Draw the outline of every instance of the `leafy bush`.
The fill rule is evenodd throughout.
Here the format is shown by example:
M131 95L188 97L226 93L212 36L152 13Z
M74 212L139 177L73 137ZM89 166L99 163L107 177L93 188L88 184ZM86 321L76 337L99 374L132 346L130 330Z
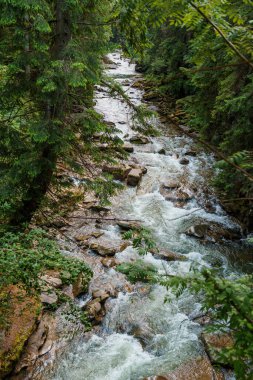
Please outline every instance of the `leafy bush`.
M146 264L143 260L139 259L132 263L124 263L118 266L117 265L117 270L122 273L126 275L130 282L134 283L138 281L145 282L154 282L156 278L157 272L156 268L151 264Z

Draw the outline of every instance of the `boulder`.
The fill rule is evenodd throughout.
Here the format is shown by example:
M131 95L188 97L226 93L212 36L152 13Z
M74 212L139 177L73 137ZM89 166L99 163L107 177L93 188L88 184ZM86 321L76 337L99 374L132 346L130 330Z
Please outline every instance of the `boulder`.
M185 156L190 156L195 157L197 154L197 152L193 150L190 150L185 152Z
M220 353L222 349L229 348L233 347L234 343L232 336L228 333L227 334L223 333L202 333L201 337L205 347L207 353L210 359L213 364L218 364L227 365L230 363L224 363L219 360L219 353Z
M189 160L186 158L184 157L180 159L179 163L182 165L188 165L189 164Z
M101 262L103 265L104 266L107 268L111 268L117 265L118 265L118 261L115 258L111 257L106 257L102 259Z
M198 238L203 238L207 235L209 227L209 225L203 224L197 224L199 225L191 226L186 232L186 234L190 236L192 236Z
M109 56L104 56L102 59L104 64L108 65L109 64L115 64L115 65L117 64L108 57Z
M73 285L71 284L69 285L65 285L62 289L62 293L71 299L74 300L75 296L74 298L73 291Z
M90 239L91 235L89 234L85 235L79 235L75 236L75 240L78 242L83 243L81 242L86 242Z
M99 298L98 298L91 301L86 305L86 309L88 313L91 317L95 318L101 310L102 308L102 307L99 301L100 301Z
M14 374L19 376L20 374L21 376L20 378L25 378L29 379L33 378L34 368L35 363L37 364L39 358L44 361L45 359L44 355L48 353L54 348L54 344L57 340L56 325L55 317L50 313L44 313L36 329L29 339L26 345L23 353L20 360L15 368Z
M211 363L207 357L200 357L192 360L185 364L183 364L173 371L172 371L167 374L162 374L154 376L149 377L142 380L215 380L223 380L225 379L222 373L212 367Z
M112 241L108 239L99 239L96 241L92 241L90 245L90 249L94 251L98 254L102 256L113 256L118 252L120 252L124 250L130 243L126 241L122 242L123 241Z
M184 256L180 254L179 254L169 251L162 249L157 251L151 252L154 256L160 259L162 259L168 261L184 261L188 259Z
M224 226L214 222L212 222L208 224L202 223L204 224L198 224L190 227L185 233L189 236L190 236L201 239L211 242L215 243L217 242L221 242L225 239L226 240L235 240L240 238L240 233L231 229L226 229Z
M42 292L40 296L40 299L43 304L52 305L56 303L57 303L58 299L58 298L57 294L53 291L50 291L46 292Z
M106 213L110 211L111 209L107 207L105 207L99 204L95 205L93 205L89 207L89 209L95 212L106 212Z
M117 180L121 180L122 181L127 177L129 172L131 171L131 167L129 165L115 166L104 165L102 169L102 171L110 174Z
M132 186L137 186L139 183L142 177L142 173L143 174L141 169L130 169L132 170L128 173L127 180L127 185Z
M134 147L129 143L124 143L122 147L125 151L129 153L133 153L134 151Z
M99 290L94 290L92 293L92 297L95 299L99 299L100 302L104 301L111 296L110 295L108 292L107 292L101 289L97 289Z
M167 189L172 190L180 188L181 184L179 182L173 181L169 181L167 182L166 182L163 184L162 185L163 188Z
M118 66L116 65L118 64L107 64L106 67L106 69L112 70L116 70Z
M163 155L167 154L166 153L166 150L163 148L160 149L160 151L159 149L157 153Z
M129 141L132 143L139 145L142 145L150 143L150 141L148 137L141 135L137 134L139 135L135 135L131 137L130 137Z
M0 378L4 378L12 369L14 365L20 357L25 344L35 329L37 321L39 317L40 303L36 298L29 296L21 289L16 286L11 286L4 290L1 291L1 298L8 292L9 306L8 313L6 313L6 326L1 331L0 361Z
M52 287L56 288L60 288L62 285L62 280L60 278L60 273L58 272L53 272L52 270L52 273L47 273L40 277L40 278L43 282L44 283Z
M104 232L100 231L95 231L91 233L91 236L97 238L98 238L104 235Z
M193 197L186 192L182 190L178 189L179 184L168 183L168 184L160 186L160 193L164 196L165 200L173 202L186 202L190 201Z
M131 221L118 221L117 224L121 229L126 231L131 230L138 229L138 231L141 227L141 224L139 222Z
M82 273L80 273L77 278L76 280L72 285L72 291L74 298L83 293L87 290L87 288L86 290L87 284L85 278Z
M188 202L188 201L192 200L193 197L191 196L187 193L181 190L178 190L175 196L173 195L165 195L165 199L168 201L184 202Z

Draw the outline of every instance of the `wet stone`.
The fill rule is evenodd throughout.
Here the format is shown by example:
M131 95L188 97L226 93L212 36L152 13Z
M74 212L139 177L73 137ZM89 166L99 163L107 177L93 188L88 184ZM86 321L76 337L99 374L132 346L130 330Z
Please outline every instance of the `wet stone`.
M118 221L117 224L121 229L126 231L128 230L135 229L139 229L141 228L141 224L139 222L131 221Z
M146 144L150 143L150 141L148 137L140 135L135 135L133 136L128 140L132 143L139 145Z
M188 165L189 164L189 160L186 158L181 158L179 162L181 165Z
M184 261L188 259L184 256L180 254L179 254L169 251L161 249L156 252L150 252L153 253L154 257L168 261Z
M178 182L174 181L167 181L169 182L165 182L162 186L163 188L168 189L176 189L180 187L182 185Z
M190 150L185 152L185 156L190 156L195 157L197 154L197 152L193 150Z
M207 224L203 223L204 224L198 224L190 227L185 233L189 236L215 243L217 242L221 242L224 240L235 240L240 238L240 233L237 231L225 228L223 225L220 225L216 223L211 223Z
M141 179L142 175L143 174L141 169L132 169L129 173L127 177L127 185L132 186L137 186L139 183Z
M106 267L107 268L111 268L117 265L118 265L118 261L115 258L111 257L106 257L101 260L102 265Z
M215 380L213 379L220 380L224 380L223 374L217 370L217 372L212 365L207 357L200 357L187 363L182 365L173 371L169 372L168 374L164 374L153 376L143 379L144 380Z
M133 153L134 152L134 148L131 144L127 143L124 143L122 147L125 151L129 153Z
M99 290L94 290L92 293L92 297L96 299L99 299L100 302L104 301L111 296L110 295L110 294L104 291L105 290L97 289Z

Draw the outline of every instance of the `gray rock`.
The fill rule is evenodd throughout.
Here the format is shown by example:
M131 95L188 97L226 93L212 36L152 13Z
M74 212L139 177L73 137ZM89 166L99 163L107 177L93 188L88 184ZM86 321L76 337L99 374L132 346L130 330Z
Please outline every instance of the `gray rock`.
M96 299L98 299L101 301L99 302L104 301L111 296L110 295L108 292L107 292L101 289L97 289L99 290L94 290L92 293L92 297Z
M137 186L139 183L142 177L142 173L143 174L141 169L132 169L129 173L127 177L127 185L132 186Z
M179 254L169 251L162 249L158 250L158 252L150 252L153 253L155 257L168 261L184 261L188 259L184 256L180 254Z
M139 145L146 144L150 143L150 141L148 137L140 135L135 135L133 136L128 140L132 143Z
M124 143L122 147L125 151L129 153L133 153L134 152L134 148L131 144L127 143Z
M181 184L175 181L167 181L169 182L165 182L162 186L163 187L166 189L170 189L170 190L179 188L181 185Z
M111 244L93 242L93 243L90 244L90 249L91 249L97 253L102 256L114 256L118 250L117 249L115 246L109 245Z
M42 292L40 296L40 299L42 303L50 305L54 304L58 301L58 297L55 292L51 291L52 292Z
M55 288L60 288L62 285L62 280L58 277L54 277L47 274L46 274L41 277L41 279L42 281L51 286Z
M111 268L117 265L118 265L118 261L113 257L106 257L102 259L101 262L106 268Z
M117 223L120 228L127 231L128 230L135 229L139 229L141 228L141 224L139 222L131 221L118 221Z

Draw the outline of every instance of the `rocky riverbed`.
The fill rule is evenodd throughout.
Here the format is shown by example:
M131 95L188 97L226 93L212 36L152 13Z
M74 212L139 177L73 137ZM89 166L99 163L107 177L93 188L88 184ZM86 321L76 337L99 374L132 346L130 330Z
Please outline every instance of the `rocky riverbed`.
M58 228L57 238L64 254L79 258L90 265L94 273L89 288L89 293L73 292L73 287L68 289L78 307L87 311L94 328L88 333L83 333L82 326L68 321L62 309L56 311L56 318L47 313L39 323L36 330L29 340L25 351L13 374L12 379L93 380L148 380L185 379L190 380L233 379L232 374L225 370L217 371L212 365L206 344L211 339L205 338L203 343L203 325L208 323L208 317L202 317L200 300L186 291L177 299L171 295L171 302L163 303L167 292L162 286L141 283L131 284L124 275L116 270L116 265L141 259L144 265L151 264L162 274L183 274L188 272L193 264L198 268L205 266L218 268L224 276L252 270L249 265L250 251L244 242L240 225L225 214L207 180L213 175L214 157L206 153L189 138L181 135L164 120L155 115L151 121L153 126L163 132L157 137L148 137L136 132L132 109L119 99L110 97L106 88L98 87L96 97L96 110L103 114L106 121L116 126L124 148L131 155L117 165L104 166L102 170L113 175L116 180L124 184L125 188L112 198L111 207L101 207L92 194L87 195L70 215L67 224ZM106 71L119 82L134 104L139 105L145 102L148 107L154 109L150 99L143 100L144 92L141 85L141 76L135 72L135 66L117 52L110 55ZM127 230L140 225L150 229L160 249L160 253L152 252L141 258L129 242L123 239L123 233ZM58 286L57 279L51 273L51 280ZM80 181L75 181L76 188L80 185Z

